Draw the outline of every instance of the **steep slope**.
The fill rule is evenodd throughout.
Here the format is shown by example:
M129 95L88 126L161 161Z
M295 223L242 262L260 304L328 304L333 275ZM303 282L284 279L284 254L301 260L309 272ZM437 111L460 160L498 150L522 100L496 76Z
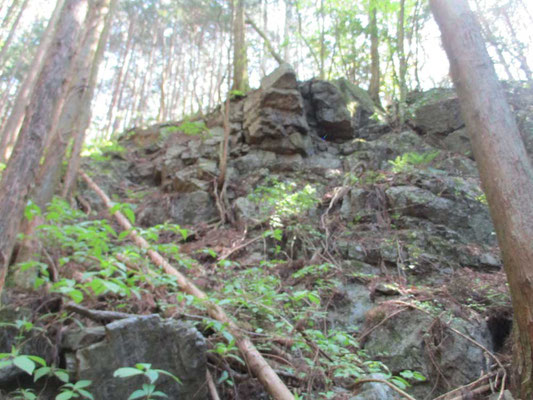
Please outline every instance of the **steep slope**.
M223 108L195 121L161 124L125 132L116 145L102 156L85 159L84 169L116 202L130 204L142 234L153 235L153 245L168 256L235 317L291 388L313 399L394 399L402 396L382 382L354 385L356 377L394 382L416 398L433 398L484 376L478 385L503 374L502 364L494 354L500 352L504 360L511 319L509 299L492 225L476 171L453 92L441 90L411 95L411 127L395 127L375 119L373 105L366 93L343 80L298 82L292 69L284 65L263 81L260 89L230 101L230 147L226 182L221 191L217 186L224 131ZM223 398L267 398L262 388L248 375L231 340L215 322L204 320L198 326L213 352L208 358ZM141 292L141 302L103 292L97 297L111 308L124 303L128 311L141 314L152 313L192 320L203 313L202 305L183 295L166 280L151 293ZM508 88L527 141L532 138L530 114L531 92L515 84ZM103 217L106 213L99 198L80 182L80 203Z

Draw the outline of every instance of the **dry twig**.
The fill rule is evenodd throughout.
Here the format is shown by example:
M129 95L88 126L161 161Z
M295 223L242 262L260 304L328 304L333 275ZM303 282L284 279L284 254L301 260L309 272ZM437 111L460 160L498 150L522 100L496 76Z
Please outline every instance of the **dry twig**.
M206 378L208 387L212 400L220 400L213 378L209 370L206 370Z

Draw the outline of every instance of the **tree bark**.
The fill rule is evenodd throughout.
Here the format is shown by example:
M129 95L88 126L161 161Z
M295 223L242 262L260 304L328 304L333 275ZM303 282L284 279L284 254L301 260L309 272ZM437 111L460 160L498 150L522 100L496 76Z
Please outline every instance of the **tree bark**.
M0 70L3 70L5 65L7 61L7 51L9 48L16 32L17 27L28 4L29 0L25 0L22 5L19 11L15 20L12 25L9 33L0 52Z
M127 107L124 103L124 95L125 91L129 88L130 76L132 75L132 71L137 62L135 57L137 49L136 47L137 43L133 43L132 47L131 47L129 60L127 64L126 71L122 78L117 102L115 110L115 117L111 132L109 137L118 134L121 128L121 123L123 128L125 123L124 116L124 111Z
M58 125L47 149L45 161L41 166L37 180L37 184L32 196L35 203L40 207L44 207L52 198L59 186L61 178L61 168L68 144L74 138L80 134L80 122L86 112L90 112L92 96L96 82L94 74L97 73L98 66L101 60L101 56L98 52L99 43L110 7L110 0L93 0L91 5L86 23L88 29L70 74L74 77L72 87L68 94L68 100L62 110Z
M0 147L0 162L7 160L8 154L8 142L9 138L15 138L19 131L25 114L25 110L31 96L34 85L37 78L42 69L46 54L54 36L54 32L56 28L65 0L57 0L56 6L51 17L47 27L41 39L32 62L32 65L17 93L16 99L9 117L2 129Z
M119 97L120 91L122 84L122 79L126 71L128 56L130 53L133 43L133 32L135 23L133 19L131 19L129 25L128 31L124 53L122 57L122 62L118 70L115 80L115 85L112 96L108 111L107 118L107 124L104 132L108 137L111 136L111 131L113 124L114 113Z
M407 57L405 53L405 0L400 0L400 7L398 19L398 47L399 69L399 89L400 93L399 100L399 118L400 126L404 124L405 120L405 114L407 90L407 84L406 80L407 70Z
M110 34L111 25L117 8L118 0L107 0L109 5L103 28L100 34L98 43L91 68L87 89L84 93L82 104L87 105L82 107L75 131L74 141L66 173L63 180L62 197L66 198L72 190L79 167L82 147L85 140L85 136L92 117L90 105L95 93L98 74Z
M247 54L245 36L245 13L244 0L234 0L235 8L234 24L233 28L234 42L234 55L233 62L234 66L233 85L232 90L243 92L243 93L247 91L249 87L248 81L247 64Z
M477 16L479 20L482 29L482 33L486 41L491 44L495 51L501 64L505 71L509 80L514 80L513 74L511 72L508 64L505 58L501 48L502 44L498 42L496 38L491 29L490 25L485 17L481 6L479 0L474 0L477 8Z
M2 29L6 29L9 24L18 4L20 3L20 0L13 0L7 10L1 26Z
M511 40L515 48L515 57L520 64L520 67L524 73L527 80L532 80L533 76L531 69L529 68L528 61L524 53L524 44L520 42L515 29L507 11L502 6L501 11L508 27L510 34Z
M291 63L291 54L290 37L292 29L291 30L292 16L292 5L290 0L284 0L285 8L284 34L283 37L284 37L283 44L284 45L283 52L283 58L287 63Z
M68 86L68 74L75 52L87 9L87 0L67 0L62 11L62 17L58 24L53 46L49 49L47 60L37 81L31 101L13 153L3 174L0 184L0 216L0 258L4 262L0 266L0 292L3 287L7 268L16 239L27 198L35 179L48 135L61 110Z
M381 106L380 95L380 85L381 87L380 68L379 43L379 38L377 26L377 8L374 3L369 12L369 26L371 42L371 75L369 89L369 94L371 98L377 106Z
M324 0L320 0L319 20L320 32L320 56L319 75L319 79L323 80L326 79L325 72L326 45L325 42L325 17L324 4Z
M461 107L471 139L474 154L488 202L502 254L513 305L515 324L515 339L513 363L513 388L517 398L533 399L532 361L533 327L533 232L533 169L515 121L498 80L492 63L483 42L479 25L465 0L429 0L432 10L442 33L442 38L451 66L451 75L457 90Z
M167 68L167 64L164 62L167 61L167 56L165 48L166 47L165 38L163 32L160 27L159 32L159 44L161 52L162 65L162 69L160 77L159 90L160 88L159 110L157 120L158 122L162 122L166 113L166 102Z

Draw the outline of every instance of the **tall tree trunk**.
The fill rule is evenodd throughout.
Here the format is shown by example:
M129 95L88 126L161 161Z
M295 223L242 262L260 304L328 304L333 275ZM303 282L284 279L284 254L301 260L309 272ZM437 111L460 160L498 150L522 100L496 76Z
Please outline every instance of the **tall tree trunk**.
M325 32L325 19L324 0L320 0L320 7L319 14L320 18L319 22L320 30L320 60L319 79L323 80L326 78L325 73L325 61L326 55Z
M245 13L244 0L234 0L235 11L233 31L234 41L234 57L233 62L234 66L233 81L233 90L245 92L249 89L247 67L247 54L245 36Z
M507 11L502 6L501 12L508 27L510 34L512 42L515 48L515 57L518 61L520 63L520 67L524 73L527 80L532 80L533 76L532 72L528 64L528 61L524 53L524 44L520 42L515 29Z
M28 4L29 0L24 0L22 5L12 26L0 52L0 70L3 70L5 65L7 61L7 52L15 35L17 27L26 8Z
M160 93L159 110L157 120L159 122L163 121L164 117L166 113L166 89L167 67L167 63L166 51L165 49L166 45L162 30L160 28L159 33L159 46L161 50L162 68L159 85Z
M5 276L17 235L26 201L38 170L39 164L49 132L61 110L68 86L68 74L78 43L80 33L87 9L87 0L66 0L58 26L53 45L49 50L46 62L38 79L14 151L4 172L0 184L0 245L0 292L3 287Z
M131 95L124 120L123 130L125 130L135 126L135 120L134 122L135 117L136 107L140 94L140 89L141 81L140 74L143 74L144 71L141 71L138 65L136 65L135 70L134 76L132 80L133 82L132 95Z
M263 40L264 45L268 50L272 56L280 65L284 63L286 63L285 62L281 56L276 51L270 40L267 36L257 25L249 15L246 15L246 21L256 32Z
M483 14L484 14L480 4L479 0L474 0L477 8L477 16L481 25L483 35L486 41L491 44L495 51L501 64L505 71L509 80L514 80L513 74L511 73L510 68L507 62L501 49L501 44L497 40L492 31L490 25L486 19Z
M126 71L125 70L128 64L128 55L130 54L131 48L133 44L133 32L135 24L134 19L130 19L125 49L122 58L122 62L118 70L115 80L115 84L112 96L107 115L107 122L106 127L104 131L106 136L109 137L112 132L111 132L113 121L115 108L116 108L122 84L122 78Z
M381 106L380 95L381 78L380 77L380 67L379 44L379 38L377 24L377 6L371 2L371 7L369 13L369 26L371 42L371 75L369 89L369 94L371 98L377 106Z
M68 144L79 132L80 119L91 107L92 94L87 92L94 92L95 78L93 68L98 68L102 54L98 54L100 60L96 58L100 40L110 8L110 0L96 0L92 2L86 24L88 29L71 73L74 78L72 89L69 94L68 100L63 108L59 121L47 150L45 160L40 169L35 190L32 197L37 206L43 207L50 201L58 188L61 177L61 168Z
M120 129L121 123L124 124L124 113L126 106L124 103L124 95L125 91L129 86L130 78L133 69L136 64L136 43L133 43L133 46L131 47L129 60L127 64L126 72L123 77L121 83L117 102L115 112L116 110L114 122L112 129L112 133L114 134L118 133Z
M283 53L283 59L288 63L292 62L290 60L291 54L290 37L292 29L291 27L292 19L292 5L290 0L285 0L285 18L284 31L284 35L283 46L284 44Z
M146 111L146 105L148 96L147 93L150 93L151 83L151 78L153 74L153 70L155 63L155 52L157 41L157 31L153 35L149 58L148 71L144 74L143 79L143 83L141 88L141 92L139 102L137 106L137 111L138 117L136 117L136 124L143 124L144 120L144 115Z
M494 67L484 45L479 25L465 0L430 0L432 11L442 32L442 38L451 66L451 75L457 90L462 110L471 139L474 153L498 238L513 304L515 324L515 338L513 364L513 386L517 399L533 399L533 268L533 202L533 169L520 134L495 72Z
M82 104L86 105L80 111L79 119L77 121L72 149L70 158L63 182L62 197L66 197L72 190L79 167L82 147L85 140L85 136L92 117L90 105L95 93L97 79L101 62L103 60L104 54L110 34L113 17L117 8L118 0L107 0L108 4L108 9L103 28L100 34L88 81L87 89L84 93Z
M5 16L2 22L1 28L3 29L7 29L7 27L10 23L13 15L16 9L20 3L20 0L13 0L10 5L6 12Z
M24 118L26 107L29 101L37 78L42 69L46 54L51 44L54 34L65 0L57 0L56 6L34 56L31 67L18 91L10 116L2 128L0 147L0 162L7 160L9 150L7 145L10 138L16 138Z
M403 125L405 121L405 114L407 91L407 84L406 80L407 68L407 57L405 53L405 0L400 0L400 7L398 21L398 46L399 68L399 89L400 93L399 100L399 119L400 125Z

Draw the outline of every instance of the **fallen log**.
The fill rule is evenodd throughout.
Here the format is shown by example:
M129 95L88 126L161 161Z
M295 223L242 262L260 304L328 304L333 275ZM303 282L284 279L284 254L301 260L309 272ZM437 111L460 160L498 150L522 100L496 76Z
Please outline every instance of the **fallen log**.
M175 277L180 288L185 292L200 299L204 300L209 316L225 324L228 330L233 336L237 345L250 369L272 397L276 400L294 400L294 396L268 363L266 361L259 352L248 337L244 336L236 323L232 321L221 307L209 300L208 296L191 282L186 276L182 274L176 269L162 256L159 253L152 249L148 242L135 231L127 218L120 211L116 211L113 215L119 224L127 231L129 231L129 236L138 247L146 251L153 263L161 267L164 272ZM91 178L84 173L80 171L80 175L92 190L94 190L104 203L108 210L112 208L113 204L109 198Z

